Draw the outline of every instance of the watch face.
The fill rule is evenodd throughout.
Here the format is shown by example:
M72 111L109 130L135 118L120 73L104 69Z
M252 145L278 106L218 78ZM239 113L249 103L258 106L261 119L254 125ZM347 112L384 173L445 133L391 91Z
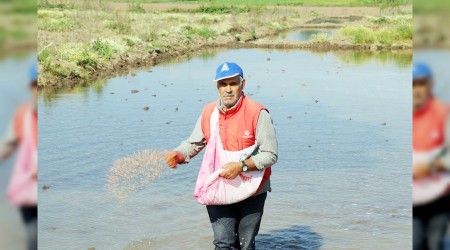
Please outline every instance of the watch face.
M243 166L243 171L246 172L247 170L247 166L245 166L247 165Z

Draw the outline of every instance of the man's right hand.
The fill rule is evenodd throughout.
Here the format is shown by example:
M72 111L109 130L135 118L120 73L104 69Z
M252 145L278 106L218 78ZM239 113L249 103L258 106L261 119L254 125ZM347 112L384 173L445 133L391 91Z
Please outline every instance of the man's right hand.
M178 151L172 151L168 153L167 153L165 157L166 163L167 163L169 167L174 168L178 167L177 166L177 164L184 162L185 160L184 156Z

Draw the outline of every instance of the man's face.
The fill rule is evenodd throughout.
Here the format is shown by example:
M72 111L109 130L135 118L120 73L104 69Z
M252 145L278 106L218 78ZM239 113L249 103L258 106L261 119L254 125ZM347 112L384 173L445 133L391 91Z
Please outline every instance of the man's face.
M245 80L244 78L241 85L240 81L240 77L239 75L234 77L221 80L217 82L217 86L219 93L219 95L221 99L223 104L227 109L233 107L238 101L241 96L243 88L244 88L245 84Z
M413 108L418 109L424 106L430 97L431 95L432 81L428 78L418 78L420 79L413 80Z

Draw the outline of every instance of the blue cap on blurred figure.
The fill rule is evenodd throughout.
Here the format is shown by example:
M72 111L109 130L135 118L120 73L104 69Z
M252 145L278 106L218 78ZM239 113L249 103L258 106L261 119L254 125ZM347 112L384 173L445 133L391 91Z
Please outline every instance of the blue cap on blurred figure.
M30 67L29 72L29 77L30 81L36 81L38 77L38 72L37 63L35 63Z
M243 78L243 71L241 67L237 64L232 62L226 62L218 66L216 71L216 75L214 81L218 81L224 79L232 77L239 75Z
M432 74L431 70L426 63L414 62L413 65L413 80L419 79L422 78L427 78L431 79L432 78Z

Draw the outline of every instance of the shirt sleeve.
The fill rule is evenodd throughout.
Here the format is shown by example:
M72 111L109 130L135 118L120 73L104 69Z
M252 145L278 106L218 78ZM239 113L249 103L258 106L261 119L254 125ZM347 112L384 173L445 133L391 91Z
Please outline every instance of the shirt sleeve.
M204 137L204 135L201 127L202 115L200 115L192 132L190 136L185 140L176 148L174 150L182 153L185 159L186 160L182 163L184 164L189 163L190 159L197 155L206 145L206 140Z
M445 151L444 155L440 158L444 165L446 169L450 171L450 114L449 114L446 121L445 130Z
M278 145L276 137L276 132L271 118L269 114L266 110L261 110L257 123L256 132L256 137L258 148L258 153L250 158L254 161L256 166L259 170L263 170L266 168L271 166L276 163L278 156Z
M14 128L14 120L13 120L8 127L6 132L0 140L0 157L5 154L5 152L9 150L9 149L13 143L17 142L17 137Z

